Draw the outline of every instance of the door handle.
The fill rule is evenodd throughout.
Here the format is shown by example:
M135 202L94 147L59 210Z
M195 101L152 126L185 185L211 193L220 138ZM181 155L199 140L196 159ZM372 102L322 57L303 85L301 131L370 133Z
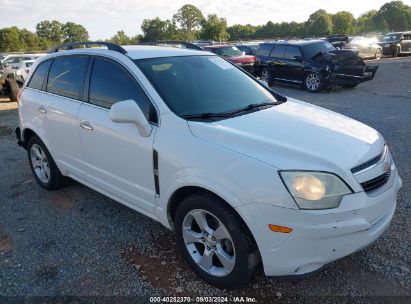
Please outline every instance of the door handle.
M41 113L42 114L46 114L47 112L46 108L43 106L39 106L41 107L37 108L37 112Z
M80 125L83 129L91 131L92 129L93 131L93 128L90 123L89 121L83 120L85 121L81 121L80 124Z

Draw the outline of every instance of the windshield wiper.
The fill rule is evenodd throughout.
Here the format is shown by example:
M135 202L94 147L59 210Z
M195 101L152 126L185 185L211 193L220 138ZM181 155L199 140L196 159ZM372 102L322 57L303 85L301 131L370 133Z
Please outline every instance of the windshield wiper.
M276 104L277 103L269 102L264 102L266 103L262 103L250 104L246 106L231 112L230 112L226 114L233 115L238 114L244 112L250 111L257 108L268 106L275 106Z
M226 117L230 117L232 116L231 113L201 113L197 114L190 114L182 115L181 117L185 119L208 119Z

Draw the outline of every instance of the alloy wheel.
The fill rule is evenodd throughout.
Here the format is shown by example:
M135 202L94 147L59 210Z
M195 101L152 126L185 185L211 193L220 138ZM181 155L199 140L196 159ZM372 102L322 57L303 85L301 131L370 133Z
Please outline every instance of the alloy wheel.
M42 183L47 184L50 180L50 168L48 160L46 155L42 148L37 144L33 144L31 147L30 152L31 163L35 173L38 178Z
M270 75L269 76L269 71L267 69L263 69L262 73L261 71L261 75L260 79L265 82L268 83L269 83Z
M318 75L314 73L309 73L311 74L308 74L305 81L307 88L311 91L316 91L319 89L321 80L320 79L319 75Z
M199 267L208 274L218 277L222 277L231 273L235 265L236 257L234 245L231 237L227 229L221 221L216 216L209 212L202 209L195 209L187 213L183 221L182 234L186 248L190 256Z

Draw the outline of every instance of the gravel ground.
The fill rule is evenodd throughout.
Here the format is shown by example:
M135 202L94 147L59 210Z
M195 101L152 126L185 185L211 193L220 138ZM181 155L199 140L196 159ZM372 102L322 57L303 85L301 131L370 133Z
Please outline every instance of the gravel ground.
M319 272L305 278L293 279L267 279L259 272L250 283L243 287L230 291L216 289L199 280L189 269L176 248L173 234L158 223L73 181L69 181L63 190L52 192L44 190L36 184L29 168L25 151L17 146L13 137L13 129L17 124L16 104L0 99L0 198L0 302L12 302L21 299L12 297L67 297L89 296L81 300L115 302L120 298L111 298L123 295L122 301L147 303L150 296L227 296L230 301L236 296L253 297L260 303L285 302L362 302L379 301L383 303L408 302L411 295L410 206L411 190L410 186L411 174L411 57L392 60L385 59L378 62L380 67L374 80L360 85L354 89L335 89L330 93L310 94L300 89L283 86L273 86L278 90L288 95L341 113L368 124L382 133L389 145L404 183L398 198L398 205L391 227L380 239L367 248L331 264Z

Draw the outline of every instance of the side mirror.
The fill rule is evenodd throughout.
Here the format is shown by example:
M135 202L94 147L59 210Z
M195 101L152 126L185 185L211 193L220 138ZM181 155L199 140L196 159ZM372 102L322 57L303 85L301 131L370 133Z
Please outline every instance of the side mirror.
M141 136L146 137L150 136L152 129L152 127L147 120L140 108L134 100L126 100L113 104L110 110L110 118L113 122L120 123L134 123L137 127Z

